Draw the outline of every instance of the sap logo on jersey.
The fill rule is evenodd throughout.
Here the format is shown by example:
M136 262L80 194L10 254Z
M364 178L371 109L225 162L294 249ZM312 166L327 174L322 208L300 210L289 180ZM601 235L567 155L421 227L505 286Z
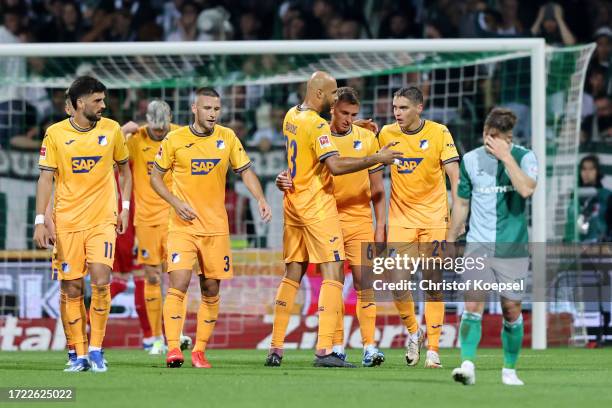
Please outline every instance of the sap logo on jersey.
M399 161L400 162L397 167L398 167L398 173L401 174L411 174L416 168L423 159L424 158L400 158Z
M218 163L219 163L220 159L191 159L191 175L205 175L209 174Z
M73 157L71 161L72 165L72 173L88 173L92 170L96 163L100 160L102 156L83 156L81 157Z

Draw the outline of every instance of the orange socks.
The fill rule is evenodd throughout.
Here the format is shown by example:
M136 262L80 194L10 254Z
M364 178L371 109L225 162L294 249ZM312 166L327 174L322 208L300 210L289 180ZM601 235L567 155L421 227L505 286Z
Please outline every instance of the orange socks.
M376 343L374 337L375 335L376 312L377 310L375 300L374 292L372 288L357 291L356 313L359 323L363 346L372 345Z
M439 343L443 321L444 323L445 305L443 301L426 301L424 310L426 325L427 323L427 329L428 349L434 351L438 352L439 348Z
M207 343L211 336L217 320L219 308L220 297L218 295L211 297L202 296L201 303L197 315L197 328L195 345L192 352L205 351Z
M299 287L299 283L287 278L283 278L278 288L274 308L274 319L272 336L270 349L280 354L283 347L287 327L294 304L295 298L298 292Z
M144 294L146 310L149 323L151 330L151 335L157 337L162 337L162 295L160 283L152 284L145 280L144 287Z
M337 323L342 311L342 305L343 301L342 297L343 283L333 280L323 280L320 291L318 304L319 320L317 351L317 355L326 355L331 353L333 349L333 339L336 331Z
M400 317L404 324L410 334L415 334L418 330L418 324L415 313L414 308L414 303L410 297L409 299L395 300L394 299L394 303L399 313Z
M333 346L339 346L342 350L344 346L344 316L345 312L344 301L342 301L341 309L340 312L341 312L337 320L335 333L332 342Z
M168 350L170 351L176 348L180 348L180 334L183 327L186 307L184 306L185 294L177 289L169 288L166 297L163 307L163 315L166 337L168 345Z
M65 329L71 341L75 348L78 357L82 357L87 356L88 352L87 345L87 336L86 332L87 316L85 311L84 300L83 296L72 298L66 296L66 305L65 310L67 327Z
M61 318L67 345L69 349L73 344L71 340L69 327L67 313L67 295L60 289L60 318Z
M90 326L91 330L90 335L90 346L92 347L101 348L105 334L107 321L110 311L111 297L109 284L105 285L95 285L91 284L92 294L90 308Z

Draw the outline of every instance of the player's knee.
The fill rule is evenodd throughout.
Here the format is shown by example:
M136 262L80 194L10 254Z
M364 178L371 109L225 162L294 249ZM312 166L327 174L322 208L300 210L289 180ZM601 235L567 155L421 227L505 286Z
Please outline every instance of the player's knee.
M159 275L155 274L148 274L146 277L148 283L152 285L155 285L160 284L161 280Z
M202 296L209 297L213 297L218 295L220 286L220 281L212 279L201 278L201 292Z
M74 280L65 280L61 281L61 289L67 296L71 298L75 298L79 297L83 295L83 279L78 279Z
M502 311L504 319L509 322L513 322L518 319L521 313L521 306L520 302L506 301L502 303Z

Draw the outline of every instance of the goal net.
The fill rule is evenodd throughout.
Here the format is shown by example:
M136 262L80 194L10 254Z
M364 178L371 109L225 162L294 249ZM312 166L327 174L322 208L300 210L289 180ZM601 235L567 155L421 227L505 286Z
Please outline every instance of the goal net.
M233 128L244 143L273 211L273 221L266 225L258 220L257 206L239 179L229 175L226 200L234 253L234 280L223 283L221 314L212 344L230 347L265 347L269 331L276 288L282 273L282 194L274 187L274 178L286 165L281 122L287 109L303 100L306 79L316 70L326 70L338 79L338 84L354 87L361 97L361 118L371 118L381 126L394 121L391 107L393 92L402 86L417 85L425 92L424 117L448 125L461 154L481 145L484 118L493 106L511 107L519 118L514 134L515 142L533 148L540 159L547 156L545 189L534 196L530 218L532 241L561 241L575 185L581 101L586 67L594 47L590 45L560 49L545 47L537 40L374 41L113 44L0 46L0 316L13 316L21 320L58 317L57 282L52 280L46 251L35 250L32 240L39 147L48 124L64 119L64 92L76 75L93 74L108 87L106 116L123 123L131 120L144 124L147 101L161 97L172 106L175 124L186 125L192 120L190 105L195 87L214 86L222 94L222 124ZM303 282L290 325L289 347L312 347L316 338L316 305L321 277L311 270ZM396 319L393 305L381 305L377 337L383 347L403 345L402 326ZM353 314L355 301L349 274L345 285L347 345L359 345L358 326ZM461 310L460 300L448 303L447 323L443 331L442 346L454 346L457 340L457 324L452 312ZM136 315L129 292L113 299L113 316L119 319ZM533 82L534 60L544 52L545 84ZM195 312L201 296L193 283L189 308ZM490 314L500 313L491 302ZM134 338L118 345L134 345Z

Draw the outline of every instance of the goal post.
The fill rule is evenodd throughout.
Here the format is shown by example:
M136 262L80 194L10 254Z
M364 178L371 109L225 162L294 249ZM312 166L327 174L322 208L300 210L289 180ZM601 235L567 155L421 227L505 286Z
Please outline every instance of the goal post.
M478 145L481 132L475 125L484 119L478 117L480 101L490 97L480 88L482 84L496 80L492 71L507 62L529 59L528 65L519 69L529 69L528 83L502 84L509 93L513 86L530 92L527 101L530 144L542 168L530 210L530 242L541 243L560 240L551 229L551 209L561 208L569 202L569 193L551 196L547 183L547 168L552 165L547 153L548 113L547 86L549 69L557 52L571 53L576 63L564 73L568 91L563 94L566 126L566 144L570 147L569 152L576 157L582 92L587 62L594 48L590 45L561 50L547 48L543 39L524 38L508 39L492 39L277 41L109 43L0 44L0 90L4 87L51 89L67 87L76 74L95 72L109 89L118 90L119 106L125 106L141 97L162 97L170 103L179 122L188 120L190 113L185 107L194 87L203 85L222 86L231 103L227 120L254 114L247 109L255 110L266 92L274 93L277 86L304 82L315 69L326 70L340 80L372 79L367 87L371 100L367 104L368 112L380 120L389 120L391 90L407 83L426 84L429 90L427 97L441 101L428 112L441 121L450 120L469 134L460 144L472 148ZM546 349L547 306L543 300L532 303L532 349ZM536 250L532 260L533 276L534 299L545 299L546 274L545 253ZM20 69L8 63L12 59L42 59L46 61L45 70ZM32 222L23 214L23 221L3 220L0 213L0 232L3 222L26 232ZM249 66L250 57L274 55L278 66L266 66L265 61L254 60L259 66ZM0 250L16 250L27 249L15 237ZM575 173L568 170L563 175L568 192L575 184ZM278 248L278 235L269 234L267 248ZM9 105L7 117L18 117L21 112ZM261 154L256 165L269 165L270 159ZM257 255L254 262L271 262L267 256ZM475 84L469 91L461 81ZM263 227L253 220L257 234ZM503 102L494 98L492 105ZM252 88L256 97L248 96ZM248 263L254 260L247 254ZM386 103L387 112L381 112Z

